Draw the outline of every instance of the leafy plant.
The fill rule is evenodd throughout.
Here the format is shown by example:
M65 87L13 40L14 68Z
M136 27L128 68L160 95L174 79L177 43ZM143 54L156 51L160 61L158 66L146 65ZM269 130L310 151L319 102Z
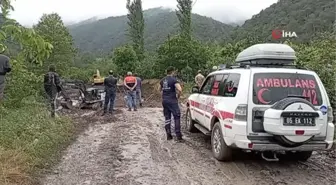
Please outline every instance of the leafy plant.
M120 47L114 50L113 55L113 60L115 64L117 67L119 73L122 73L118 75L127 75L125 74L129 71L134 72L137 67L137 63L138 59L136 53L131 45L126 45L126 46Z

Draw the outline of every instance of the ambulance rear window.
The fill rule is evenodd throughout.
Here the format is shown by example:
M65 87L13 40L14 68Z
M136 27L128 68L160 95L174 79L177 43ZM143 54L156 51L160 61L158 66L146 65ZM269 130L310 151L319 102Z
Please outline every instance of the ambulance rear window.
M253 79L253 103L258 104L271 105L280 100L289 97L293 97L295 96L304 98L311 102L314 105L318 106L322 104L322 98L319 86L314 76L309 74L289 73L255 73Z

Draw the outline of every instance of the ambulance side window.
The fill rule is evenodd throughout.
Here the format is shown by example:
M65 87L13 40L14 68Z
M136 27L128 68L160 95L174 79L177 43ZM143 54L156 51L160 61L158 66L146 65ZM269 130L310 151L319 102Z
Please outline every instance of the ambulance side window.
M220 96L224 96L225 86L225 84L229 76L228 74L224 74L224 75L219 85L219 90L218 95Z
M211 90L212 87L215 79L214 76L209 76L205 81L203 84L203 85L200 91L202 94L210 94Z
M219 93L220 87L220 83L221 83L224 76L224 74L217 74L219 75L215 75L215 79L211 90L211 95L217 96Z
M238 89L240 78L240 74L236 73L231 73L227 79L224 83L224 97L235 97Z

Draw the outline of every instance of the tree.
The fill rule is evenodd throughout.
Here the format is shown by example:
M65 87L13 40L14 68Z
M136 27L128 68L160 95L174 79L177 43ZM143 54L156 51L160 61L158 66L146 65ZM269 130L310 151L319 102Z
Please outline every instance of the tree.
M275 41L271 37L271 31L278 28L281 30L296 32L298 38L291 38L292 42L299 43L303 42L307 43L314 38L316 33L321 32L330 32L333 30L332 26L335 22L335 2L330 0L323 1L309 0L283 0L285 1L280 1L262 11L258 14L253 16L250 20L248 20L235 32L230 34L238 41L246 38L247 35L252 34L264 39L265 42ZM286 39L279 39L283 41Z
M296 52L297 57L296 64L300 67L306 68L310 70L314 71L318 74L322 81L325 87L331 101L332 107L336 108L336 85L335 87L336 81L336 55L335 51L336 45L336 41L334 37L335 33L328 33L326 34L322 34L318 39L314 40L307 44L295 44L288 42L288 44L294 48Z
M137 66L136 64L138 60L136 53L132 47L133 46L126 45L128 46L123 46L115 49L113 53L113 60L115 64L117 67L119 75L124 75L129 71L130 71L134 72Z
M143 78L149 79L152 78L158 78L162 77L162 72L161 74L159 70L155 70L158 69L157 55L156 57L155 53L145 53L145 59L141 61L140 62L135 71L136 72Z
M140 0L127 0L127 2L126 6L128 10L128 14L127 15L129 28L128 29L128 35L131 39L133 43L133 47L136 53L138 58L140 61L144 59L144 21L142 5L142 1Z
M74 60L76 53L74 46L73 39L68 30L64 24L60 16L56 12L51 14L44 14L40 19L37 25L34 26L34 28L38 34L39 34L47 41L51 43L54 47L53 51L49 59L45 61L42 70L46 70L50 64L54 64L59 71L64 73L68 68L74 64Z
M193 1L191 0L177 0L178 5L177 6L178 10L176 12L177 17L178 17L180 29L180 33L183 38L190 40L192 36L191 23L191 14Z
M204 45L198 41L193 39L190 41L181 36L176 36L171 39L168 39L164 44L159 47L158 52L158 67L157 71L160 71L161 74L164 74L164 70L169 66L175 66L179 71L191 73L190 75L182 74L181 75L188 78L183 80L190 80L193 75L196 74L197 70L201 69L205 69L208 61L211 60L211 53L208 47Z
M53 47L50 43L47 42L32 29L26 28L22 26L13 19L10 19L8 16L10 11L14 10L9 1L7 0L3 0L0 5L2 14L2 17L4 21L0 28L0 42L1 50L5 52L8 48L8 45L6 45L6 41L10 41L13 43L18 44L19 50L11 55L11 63L13 69L11 73L8 77L8 84L5 90L6 96L7 98L6 105L16 106L20 105L21 100L27 97L36 95L37 89L39 89L39 82L41 82L41 78L37 75L28 70L27 65L34 65L37 67L42 64L45 59L49 57Z

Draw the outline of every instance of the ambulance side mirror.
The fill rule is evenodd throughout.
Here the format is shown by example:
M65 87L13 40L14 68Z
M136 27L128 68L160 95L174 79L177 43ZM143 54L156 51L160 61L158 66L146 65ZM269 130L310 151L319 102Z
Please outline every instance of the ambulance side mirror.
M196 86L195 85L192 89L192 93L199 93L199 88Z

